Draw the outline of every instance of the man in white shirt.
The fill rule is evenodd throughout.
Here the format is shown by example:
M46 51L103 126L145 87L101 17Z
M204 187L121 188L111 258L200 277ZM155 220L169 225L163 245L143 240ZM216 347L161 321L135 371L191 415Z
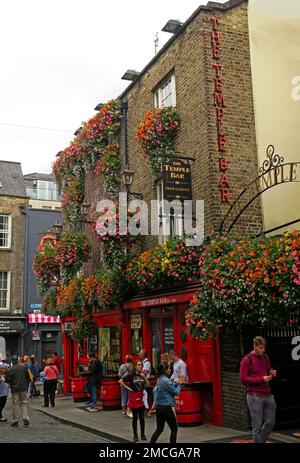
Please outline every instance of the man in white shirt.
M181 359L179 357L176 351L170 351L169 354L170 358L173 363L173 373L171 377L171 381L177 382L178 376L183 375L184 377L184 382L187 383L188 381L187 367L185 362Z
M144 349L142 349L139 353L139 358L142 363L142 371L145 375L148 380L150 379L151 373L151 364L147 357L147 351ZM148 392L150 392L151 391L147 388L149 390L144 390L143 399L146 411L147 410L149 409L148 400Z

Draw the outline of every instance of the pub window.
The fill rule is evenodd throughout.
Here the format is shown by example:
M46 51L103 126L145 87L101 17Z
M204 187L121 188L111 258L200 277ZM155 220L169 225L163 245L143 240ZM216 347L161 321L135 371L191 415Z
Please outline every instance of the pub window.
M163 308L156 311L156 309L150 311L150 318L151 340L151 356L152 366L155 372L156 371L160 362L160 357L162 353L166 353L174 349L174 323L173 316L174 308L173 307L169 308Z
M175 79L175 75L176 74L172 73L157 86L153 92L154 100L154 104L155 108L160 107L167 107L171 106L176 107L176 98Z
M9 298L10 278L10 272L8 271L0 271L0 310L8 310L9 308L9 302L10 296Z
M183 221L182 206L180 202L176 201L177 204L170 202L169 205L164 201L163 190L163 181L162 179L157 182L157 192L158 208L157 212L158 216L158 228L159 244L161 244L168 239L169 236L183 236Z
M11 219L10 215L8 215L0 214L0 248L10 248L11 244Z
M108 327L99 327L98 336L98 350L99 358L103 364L104 370L106 374L117 374L121 363L121 330L120 326L110 326Z
M131 353L132 355L136 355L140 352L143 347L142 332L142 315L140 314L131 314L130 318L131 336Z

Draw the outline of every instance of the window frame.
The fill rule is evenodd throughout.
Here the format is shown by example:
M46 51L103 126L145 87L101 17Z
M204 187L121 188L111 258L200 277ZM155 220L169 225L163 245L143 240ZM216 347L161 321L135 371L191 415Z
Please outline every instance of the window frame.
M176 89L175 72L173 71L172 73L168 74L168 76L161 81L159 85L154 88L153 93L153 98L154 106L155 108L170 107L176 107ZM164 90L169 83L170 80L171 92L168 96L164 98ZM168 99L170 96L170 94L172 99L171 104L164 104L164 101Z
M11 248L11 244L12 238L11 233L12 235L12 227L11 216L10 214L6 214L0 213L0 216L4 217L8 217L8 232L7 230L8 241L7 239L8 243L7 246L2 246L0 243L0 250L6 250ZM0 230L0 234L1 233L5 234L6 232L4 230Z
M10 309L10 292L11 276L11 272L10 270L2 269L1 268L0 273L2 272L7 274L7 279L6 298L6 307L1 307L0 305L0 312L9 311ZM5 289L0 288L0 291L5 291ZM0 300L1 302L1 297Z
M158 229L158 243L162 244L167 241L170 236L183 236L183 209L181 214L167 215L164 210L163 183L163 179L161 178L156 182L158 207L157 211ZM174 229L175 233L171 233ZM173 209L171 205L170 210ZM171 218L171 217L173 217L173 222Z

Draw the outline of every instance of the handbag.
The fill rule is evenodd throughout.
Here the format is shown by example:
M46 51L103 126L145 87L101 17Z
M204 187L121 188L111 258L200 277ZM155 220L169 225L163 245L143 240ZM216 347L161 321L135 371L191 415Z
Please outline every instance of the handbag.
M136 392L134 391L130 391L129 394L128 404L127 404L131 409L140 408L144 406L143 397L143 390L141 391Z

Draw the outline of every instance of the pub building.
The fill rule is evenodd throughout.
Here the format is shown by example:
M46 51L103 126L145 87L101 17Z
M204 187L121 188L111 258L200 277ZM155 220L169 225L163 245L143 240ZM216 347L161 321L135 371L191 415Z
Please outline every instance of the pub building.
M122 104L122 121L120 145L122 167L135 173L127 194L142 197L148 204L154 199L204 200L204 236L230 232L252 236L275 229L277 233L299 226L297 212L299 201L299 168L296 148L299 144L299 132L287 135L292 128L288 124L295 108L268 112L264 110L271 105L275 94L281 108L281 83L278 70L282 71L284 47L276 62L270 55L265 35L272 37L277 36L278 19L273 16L270 1L262 2L242 0L231 0L223 4L212 2L198 8L184 24L178 23L170 38L142 71L131 76L129 71L123 77L132 81L120 96ZM296 392L299 361L291 360L291 338L299 333L299 328L293 326L293 332L286 329L237 332L229 327L222 329L218 338L200 341L186 333L185 313L200 281L156 289L138 291L128 300L106 312L95 312L93 316L98 328L97 334L80 345L76 344L70 335L74 321L73 317L62 317L62 326L64 353L65 393L73 390L74 398L82 398L83 385L81 374L86 368L88 351L97 350L106 370L104 398L108 394L108 408L116 405L117 384L116 373L128 353L136 359L140 348L146 349L152 365L151 385L155 384L155 375L161 353L174 349L187 364L189 381L177 402L177 418L180 426L195 425L205 422L243 429L248 429L248 416L244 388L239 379L239 367L242 356L252 349L252 337L262 333L267 339L270 357L277 362L277 367L291 387L288 404L285 400L287 395L283 380L276 393L278 414L277 424L293 423L299 413L300 404ZM137 128L147 112L163 106L176 107L181 116L181 128L176 138L176 152L174 158L165 162L162 172L154 175L136 143ZM146 250L164 242L163 231L166 220L172 222L171 233L176 234L181 226L180 215L158 209L159 234L143 236L141 248ZM86 170L84 201L90 205L91 214L96 210L97 202L103 198L101 178ZM89 275L97 268L99 244L92 228L86 223L85 231L92 243L92 258L84 269ZM282 40L289 34L287 20L280 29ZM277 152L286 156L275 165ZM296 37L297 46L300 47L300 38ZM261 70L272 69L272 74Z

